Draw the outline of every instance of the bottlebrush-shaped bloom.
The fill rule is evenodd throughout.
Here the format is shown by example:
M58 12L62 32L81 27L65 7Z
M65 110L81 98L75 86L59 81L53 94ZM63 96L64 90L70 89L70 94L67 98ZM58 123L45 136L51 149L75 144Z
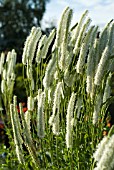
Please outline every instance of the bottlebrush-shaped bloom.
M43 35L40 40L38 44L38 48L36 54L36 62L39 63L41 62L42 54L42 49L47 40L47 36L45 35Z
M75 108L76 108L77 117L79 120L81 112L81 110L82 106L83 108L83 96L82 95L78 97Z
M7 74L7 78L9 78L14 70L14 69L16 62L17 55L15 51L16 50L12 50L10 56L10 60L8 62L8 67Z
M96 85L100 85L100 84L102 81L103 75L104 77L104 72L106 69L107 59L108 61L109 55L109 48L110 47L106 46L102 54L100 61L98 65L98 68L97 68L94 80L94 84Z
M58 113L59 111L61 99L61 95L63 99L64 98L63 89L63 82L59 82L57 85L56 89L55 90L54 96L53 107L53 113L49 120L50 125L52 125L54 119L57 111Z
M67 11L65 15L64 23L63 36L61 46L61 53L60 60L58 60L59 62L59 66L61 70L65 70L66 66L66 58L68 51L67 53L68 49L67 50L68 46L68 41L69 31L72 15L72 10L71 9L67 10Z
M31 66L33 59L37 43L39 40L42 34L41 31L42 30L38 27L39 28L33 27L32 27L30 35L27 37L23 51L22 60L22 62L25 66L27 63L28 62Z
M27 53L28 45L30 41L32 35L30 34L27 38L25 42L22 56L22 61L23 65L26 65L27 63L27 59L28 61L27 57Z
M34 109L34 99L31 95L30 97L29 95L27 105L28 111L33 111Z
M6 59L7 64L10 60L11 58L11 51L8 51Z
M16 147L16 152L18 159L20 163L24 163L24 159L22 149L23 140L21 136L19 126L18 128L19 123L19 121L17 125L17 120L17 118L16 120L17 116L16 114L17 114L15 109L13 108L15 108L13 104L10 104L10 111L12 126L14 138L14 142Z
M108 42L109 50L110 54L112 54L114 49L114 23L110 24L112 23L110 21L109 33Z
M86 23L83 25L81 29L77 38L76 43L73 50L73 54L76 55L77 55L80 49L82 44L83 44L83 40L86 32L91 22L91 21L90 17L89 19L87 19Z
M71 148L72 146L72 134L73 128L72 124L73 114L74 106L76 94L73 92L70 98L70 100L68 104L67 112L66 121L66 142L67 148Z
M83 67L85 63L85 60L89 46L90 42L91 44L92 35L94 28L94 26L92 26L89 30L81 47L80 52L79 58L77 62L76 69L77 73L78 73L82 74L83 72Z
M87 82L86 90L89 95L90 93L91 100L94 95L93 92L94 94L94 81L95 69L96 55L96 51L95 47L96 43L96 37L97 35L98 27L95 27L93 30L91 41L90 45L89 52L87 59L87 75L86 84Z
M28 64L30 64L31 66L34 57L36 46L42 34L41 31L41 30L39 27L37 28L36 29L32 35L28 45L27 54Z
M52 89L50 87L48 90L48 103L51 103L52 101L53 96L52 91Z
M25 116L25 120L29 131L30 131L30 127L31 129L30 124L31 116L29 111L27 110L24 115ZM24 113L24 109L23 107L23 111Z
M104 144L104 150L101 156L100 160L97 160L97 164L96 168L93 169L96 170L102 170L100 169L113 170L114 168L114 133L108 140L108 141L107 143L106 140L103 141L102 144L103 142L102 147ZM106 143L105 145L105 141Z
M26 122L25 117L22 110L22 105L23 104L19 103L19 106L22 123L23 129L23 136L24 142L28 151L30 155L33 160L33 161L37 167L39 167L38 160L36 153L36 149L35 149L31 134L29 130Z
M100 161L101 158L105 149L107 146L108 141L108 137L106 136L104 137L103 138L98 145L97 144L96 150L93 155L93 158L94 156L95 161Z
M106 102L109 97L110 97L111 93L111 88L110 83L112 75L110 72L109 75L107 78L106 85L104 91L103 98L103 102Z
M64 24L65 21L66 23L66 14L69 10L69 7L66 7L66 8L63 12L59 22L56 36L54 47L58 47L57 48L61 45L63 38ZM53 48L53 50L54 50L54 49Z
M53 77L54 79L54 74L56 70L56 59L54 55L53 54L52 59L51 58L46 68L45 75L43 81L43 86L47 89L49 89L52 82Z
M99 56L100 58L102 54L108 43L108 41L107 41L109 38L109 29L110 23L106 24L106 25L103 30L100 34L99 41Z
M37 133L39 138L43 138L45 135L45 121L44 108L44 104L45 100L44 96L44 92L42 92L39 97L38 103L37 118Z
M59 131L59 114L58 112L54 118L52 126L53 135L54 134L58 136L60 132Z
M77 39L79 35L79 33L83 24L85 19L88 14L88 10L86 10L82 15L76 28L74 31L74 33L71 40L72 43L75 44Z
M27 64L26 75L27 73L27 77L30 81L31 80L33 76L32 77L33 72L32 65Z
M46 56L48 52L49 47L51 44L55 36L55 29L54 29L50 32L49 36L45 42L44 47L43 45L41 56L42 54L42 58L46 58Z
M96 124L98 120L100 111L101 110L101 106L103 98L103 94L101 93L99 93L98 95L97 93L96 100L93 113L93 124Z

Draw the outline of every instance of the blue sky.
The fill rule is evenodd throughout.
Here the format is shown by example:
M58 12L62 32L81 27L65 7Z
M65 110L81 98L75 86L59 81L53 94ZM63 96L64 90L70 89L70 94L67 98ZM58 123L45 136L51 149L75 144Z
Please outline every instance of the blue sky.
M114 0L50 0L50 1L48 4L47 2L46 11L44 15L42 25L45 25L46 22L50 22L53 21L57 25L58 22L60 18L62 11L66 8L64 7L68 6L73 9L73 14L72 25L76 23L79 19L82 14L86 9L89 10L89 16L92 20L92 24L99 25L101 28L105 26L104 25L112 19L114 19Z

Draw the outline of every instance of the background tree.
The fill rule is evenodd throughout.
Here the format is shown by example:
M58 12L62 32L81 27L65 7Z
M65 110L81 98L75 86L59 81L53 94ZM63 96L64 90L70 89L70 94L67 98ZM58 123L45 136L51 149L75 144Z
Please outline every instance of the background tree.
M48 0L0 0L0 52L3 51L7 51L12 49L13 48L15 49L18 54L18 61L21 60L19 57L22 53L23 44L33 25L36 26L40 26L40 22L46 9L46 3L50 1Z

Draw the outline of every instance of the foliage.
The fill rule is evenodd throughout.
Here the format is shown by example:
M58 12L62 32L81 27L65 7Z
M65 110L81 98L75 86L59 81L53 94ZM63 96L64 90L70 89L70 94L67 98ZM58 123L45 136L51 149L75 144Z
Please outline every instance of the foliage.
M22 52L22 47L25 40L29 33L32 26L40 26L40 21L41 21L46 8L46 3L50 0L11 0L13 1L7 0L0 0L0 42L0 51L7 51L13 49L11 48L15 48L16 51L21 58ZM19 61L21 60L20 58Z

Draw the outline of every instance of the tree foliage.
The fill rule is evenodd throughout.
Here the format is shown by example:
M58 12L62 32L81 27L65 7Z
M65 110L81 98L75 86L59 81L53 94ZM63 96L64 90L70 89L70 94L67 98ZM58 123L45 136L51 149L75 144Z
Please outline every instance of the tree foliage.
M50 0L0 0L0 51L9 50L10 50L13 48L15 48L19 55L21 52L23 46L23 42L24 42L26 37L29 33L30 30L33 25L36 26L40 26L40 22L46 9L46 3Z

